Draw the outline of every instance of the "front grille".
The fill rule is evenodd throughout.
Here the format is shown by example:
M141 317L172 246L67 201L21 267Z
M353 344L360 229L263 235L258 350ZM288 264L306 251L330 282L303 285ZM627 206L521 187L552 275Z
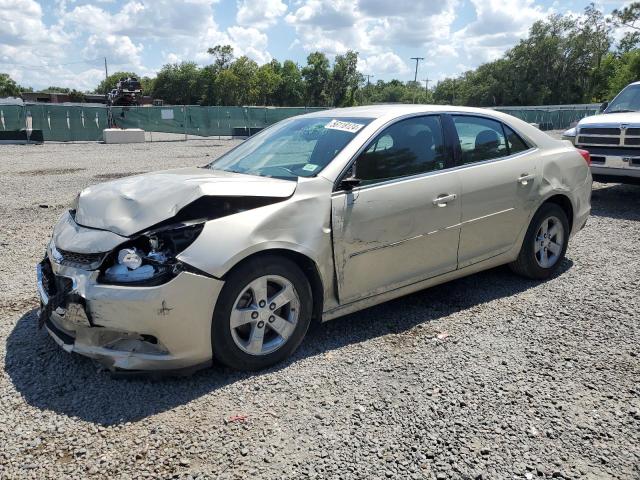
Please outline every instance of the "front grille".
M56 249L60 256L60 264L71 267L92 270L98 268L108 253L82 253L72 252L60 249Z
M592 135L620 135L621 132L619 128L614 128L592 127L583 127L579 130L581 134Z
M636 135L640 136L640 128L628 128L626 131L626 135Z
M640 137L636 137L638 138L625 138L625 145L631 145L635 146L640 145Z
M619 137L603 137L585 136L579 135L577 144L587 144L610 145L619 145L620 140Z

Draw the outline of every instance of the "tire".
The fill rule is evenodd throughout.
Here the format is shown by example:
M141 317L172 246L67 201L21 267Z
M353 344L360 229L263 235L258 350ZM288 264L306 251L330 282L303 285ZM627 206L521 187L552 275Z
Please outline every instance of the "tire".
M539 209L534 216L528 228L520 251L517 259L509 265L513 272L531 279L541 280L549 278L560 266L567 250L570 229L567 217L563 209L553 203L545 203ZM545 222L548 230L547 235L551 234L550 239L543 236ZM557 228L561 235L561 240L557 234L553 228ZM552 251L553 247L558 252Z
M211 338L213 354L218 361L233 369L251 371L263 369L280 362L291 355L301 343L308 329L312 314L312 296L310 284L301 269L292 261L283 257L272 255L249 260L231 271L228 275L215 307L212 322Z

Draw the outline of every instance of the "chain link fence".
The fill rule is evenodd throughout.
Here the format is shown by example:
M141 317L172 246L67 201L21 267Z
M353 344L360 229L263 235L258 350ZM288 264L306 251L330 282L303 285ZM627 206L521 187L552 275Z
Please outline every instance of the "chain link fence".
M146 131L202 136L246 136L286 118L323 109L302 107L234 107L212 106L173 106L169 107L112 107L112 118L116 128L140 128ZM108 127L108 110L105 106L38 104L28 104L20 105L0 104L0 131L12 131L24 129L43 130L44 141L102 141L102 130ZM516 116L530 123L537 123L542 130L564 129L585 117L598 113L598 105L565 105L538 107L497 107L495 110Z

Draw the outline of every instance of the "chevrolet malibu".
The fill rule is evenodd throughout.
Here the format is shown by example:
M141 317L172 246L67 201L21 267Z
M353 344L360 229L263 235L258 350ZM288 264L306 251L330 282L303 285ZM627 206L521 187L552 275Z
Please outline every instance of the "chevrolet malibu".
M208 165L139 175L85 188L55 226L44 260L36 267L41 305L39 322L63 349L95 359L114 371L160 370L189 372L217 361L236 369L253 370L270 366L288 357L301 343L312 320L326 321L424 288L504 264L525 277L542 280L554 274L562 261L570 238L583 227L590 212L591 177L588 154L513 117L484 109L393 105L329 110L287 119L254 136Z

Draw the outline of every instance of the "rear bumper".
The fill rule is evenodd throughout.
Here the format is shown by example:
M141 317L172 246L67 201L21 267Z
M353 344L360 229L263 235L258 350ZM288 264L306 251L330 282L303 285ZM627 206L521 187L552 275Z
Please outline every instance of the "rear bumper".
M41 301L41 320L50 335L65 351L77 353L95 359L111 370L126 370L130 371L151 370L173 371L211 363L212 358L211 343L211 323L214 306L223 283L219 280L184 271L165 284L151 287L134 287L98 284L96 280L98 272L84 270L58 265L46 259L37 266L37 286ZM57 283L57 287L52 287L51 282Z

